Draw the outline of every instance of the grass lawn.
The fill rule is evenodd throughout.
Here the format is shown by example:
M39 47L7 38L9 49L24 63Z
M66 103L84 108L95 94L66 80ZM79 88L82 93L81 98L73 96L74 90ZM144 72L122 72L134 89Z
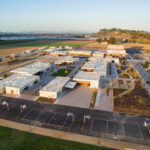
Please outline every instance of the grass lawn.
M107 148L106 148L89 145L79 143L75 142L68 141L56 139L48 137L41 136L33 134L27 132L23 132L16 130L8 128L2 127L0 127L0 149L3 150L111 150Z
M39 46L40 47L49 46L53 46L57 47L62 46L66 46L66 45L76 48L80 48L82 46L86 45L87 43L83 41L84 42L80 41L64 41L60 42L44 41L28 40L10 40L12 41L7 40L9 41L0 41L0 46L5 46L3 45L14 47L32 47L36 46L35 47Z
M52 76L62 76L62 77L66 77L72 71L71 69L60 69L56 72L53 73ZM66 70L68 70L66 71ZM67 72L67 73L66 73Z

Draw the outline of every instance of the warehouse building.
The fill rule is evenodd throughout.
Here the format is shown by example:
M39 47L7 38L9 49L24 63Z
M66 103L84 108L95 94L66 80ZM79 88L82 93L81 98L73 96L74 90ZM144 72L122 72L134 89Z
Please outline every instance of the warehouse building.
M98 88L99 87L100 73L94 72L88 72L80 71L74 76L73 80L77 82L77 83L82 85L83 86L90 86L92 88Z
M15 70L13 70L9 72L16 73L27 75L39 75L51 69L52 69L52 65L48 63L36 62L34 63L29 65L14 69Z
M0 81L0 90L1 94L5 93L10 94L19 95L23 93L23 91L27 89L32 86L40 80L41 79L37 76L29 75L18 74L14 74Z
M39 91L40 98L41 97L43 97L55 99L58 97L59 93L61 93L63 89L63 88L67 83L68 81L69 83L70 78L68 77L57 77L55 78L51 81Z
M79 56L77 55L84 56L91 56L92 55L92 51L86 50L85 51L81 50L71 50L67 52L70 54L68 55L72 55Z
M66 65L75 64L78 60L79 62L79 58L75 58L71 56L64 56L66 57L61 57L61 58L55 61L55 64L58 66L62 65Z
M126 51L123 45L108 45L107 51L107 55L116 56L122 57L126 57L127 53L126 55Z

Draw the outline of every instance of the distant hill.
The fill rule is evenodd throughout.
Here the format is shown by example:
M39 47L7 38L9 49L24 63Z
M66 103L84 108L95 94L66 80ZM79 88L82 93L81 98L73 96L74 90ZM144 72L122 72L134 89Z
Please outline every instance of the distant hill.
M113 28L111 29L102 29L96 33L94 34L93 35L93 36L98 38L101 39L108 39L112 37L118 39L127 39L128 42L133 43L149 44L150 44L150 33L148 32L142 31L128 30Z

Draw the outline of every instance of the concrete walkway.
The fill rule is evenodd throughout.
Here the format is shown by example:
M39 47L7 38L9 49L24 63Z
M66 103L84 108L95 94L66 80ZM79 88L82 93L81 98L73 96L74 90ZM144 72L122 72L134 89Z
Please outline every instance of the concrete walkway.
M100 93L99 101L96 102L94 109L99 110L108 111L113 112L113 106L112 95L112 91L110 88L109 95L108 97L107 94L106 88L101 88Z
M78 87L74 89L69 91L70 92L65 93L64 91L63 95L59 96L61 97L57 99L54 103L55 104L57 104L71 106L83 108L89 108L91 99L93 94L94 89L93 88L85 87Z

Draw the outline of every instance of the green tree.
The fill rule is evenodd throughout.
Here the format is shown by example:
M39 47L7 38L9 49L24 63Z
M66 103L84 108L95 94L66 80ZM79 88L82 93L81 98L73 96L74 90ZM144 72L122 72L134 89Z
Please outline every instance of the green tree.
M65 73L67 75L69 73L67 69L66 68Z
M111 44L115 44L116 43L116 39L113 37L111 37L108 42Z
M103 40L99 38L95 40L97 41L95 42L101 43L102 41Z

